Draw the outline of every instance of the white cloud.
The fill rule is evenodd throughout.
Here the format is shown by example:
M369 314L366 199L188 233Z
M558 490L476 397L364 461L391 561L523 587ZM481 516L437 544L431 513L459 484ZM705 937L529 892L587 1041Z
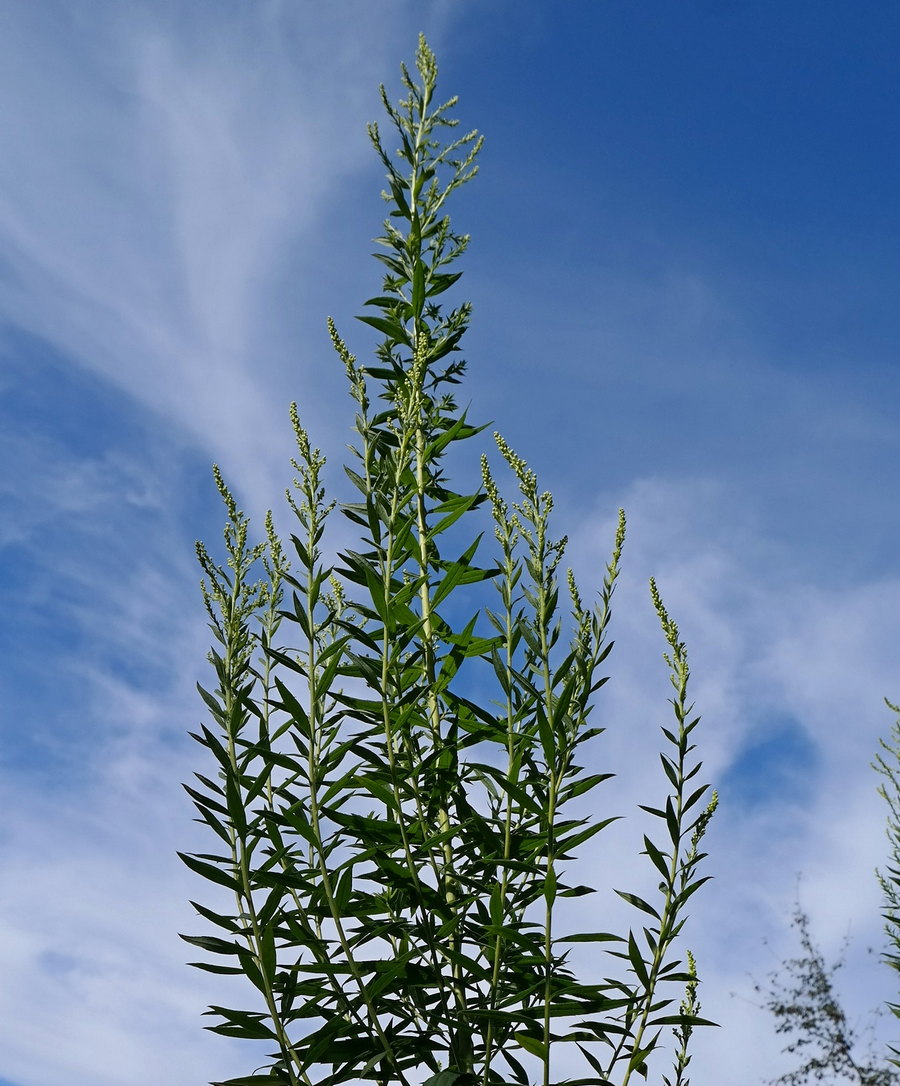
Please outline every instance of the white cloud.
M4 1075L25 1086L51 1086L60 1081L107 1084L160 1081L185 1084L228 1073L239 1057L234 1045L201 1032L200 1012L217 988L182 965L190 955L174 933L195 930L184 898L196 892L194 880L179 870L174 848L185 846L185 803L178 796L177 778L185 771L183 760L156 751L152 763L145 753L142 778L124 782L115 763L105 778L71 796L36 796L5 787L5 802L19 812L22 821L15 835L1 847L5 886L0 895L4 980L0 1000Z
M316 261L325 251L317 225L371 159L361 125L378 112L374 86L391 79L414 43L413 5L257 3L229 5L102 2L90 8L22 2L8 6L0 42L0 97L16 104L0 117L1 314L157 415L159 433L137 437L130 456L119 447L76 455L48 435L6 436L1 452L20 469L5 488L15 513L0 525L1 543L20 546L51 530L56 540L21 595L31 616L50 606L70 641L51 664L60 718L14 722L44 734L67 777L0 771L5 810L17 814L0 835L0 946L5 978L0 990L0 1072L22 1086L190 1083L253 1066L245 1052L200 1030L199 1011L213 998L214 978L185 970L177 930L195 930L185 898L205 892L172 856L191 845L190 810L177 788L198 762L182 734L201 714L192 681L203 674L204 632L180 502L179 455L163 451L181 433L226 462L229 476L259 506L281 491L291 446L283 405L315 385L313 334L288 342L297 314L272 327L271 301L296 259L298 310L315 285ZM835 952L850 921L862 944L879 936L873 867L881 858L883 816L868 763L890 722L880 696L900 697L894 664L900 632L900 583L885 579L865 584L823 583L765 537L742 499L714 479L640 479L622 496L631 524L612 627L617 643L597 717L610 728L596 750L621 776L597 794L617 813L656 796L663 780L656 756L659 723L668 723L663 643L645 586L652 572L689 645L707 778L718 782L768 718L786 714L815 750L811 804L785 793L748 809L730 804L726 788L709 840L715 882L699 895L688 937L699 953L705 1010L728 1027L699 1039L695 1081L752 1083L779 1065L770 1022L743 1000L753 998L748 972L759 979L791 949L784 932L800 870L803 898L827 953ZM644 342L606 332L611 356L639 352L661 359L657 329L672 329L683 354L703 327L715 337L738 321L700 277L665 278L645 297L606 296L625 324L643 327ZM636 864L640 822L632 817L602 836L596 851L596 885L635 886L651 874ZM587 588L602 572L613 534L615 498L576 532L571 553ZM866 1007L881 974L861 966L850 971L849 999ZM329 407L309 393L303 415L327 431ZM816 418L864 426L819 403ZM524 341L531 332L516 291L517 324ZM439 29L451 21L446 3L428 16ZM803 396L787 380L788 416ZM758 365L747 387L768 377Z
M66 5L13 5L0 48L0 95L16 107L4 113L0 170L0 230L7 266L0 282L0 310L13 324L52 342L64 355L100 374L228 460L241 486L278 494L291 439L286 422L273 436L271 419L280 418L321 349L321 313L299 342L287 342L283 325L273 328L271 298L287 265L316 245L317 221L360 167L375 165L363 124L378 114L377 82L397 80L397 42L416 43L407 3L373 11L367 3L345 3L338 9L265 0L253 7L202 4L191 10L149 3L99 4L90 18ZM293 295L302 312L303 280ZM301 262L301 274L316 274Z
M666 724L664 645L647 593L646 577L654 575L688 646L696 706L703 718L696 737L706 779L720 787L721 806L708 835L710 884L695 898L685 940L698 953L706 1012L728 1028L697 1037L696 1080L715 1081L728 1067L728 1081L750 1083L779 1072L778 1040L752 986L798 950L787 926L797 892L827 959L836 958L848 929L853 933L850 961L842 982L850 1014L862 1015L890 994L890 976L867 949L882 946L875 866L885 860L884 811L869 764L892 719L880 697L891 689L900 630L900 583L896 579L839 587L785 575L791 564L771 562L771 550L738 500L709 479L640 479L621 498L631 521L613 619L614 650L599 713L611 731L599 742L605 768L615 767L624 776L611 790L612 810L628 813L660 792L658 724ZM728 795L728 769L771 717L792 719L807 735L815 756L802 771L814 774L811 786L801 797L775 789L761 804L748 804ZM613 518L605 513L585 520L574 539L573 557L579 570L597 564L612 536ZM755 769L779 782L792 779L777 762ZM624 847L609 866L618 873L631 865ZM640 847L637 827L631 831L632 857Z
M174 856L201 839L179 785L199 763L186 732L202 714L193 685L204 674L205 634L184 511L192 502L186 436L226 462L235 485L262 505L284 485L291 442L284 408L315 356L266 326L275 285L297 253L317 243L318 221L371 158L362 126L378 112L377 83L397 76L398 42L416 43L409 3L374 12L369 4L348 2L338 9L261 0L251 6L102 3L83 10L51 1L7 6L0 43L0 95L8 105L0 122L0 239L0 314L8 326L49 344L52 366L29 376L50 398L39 418L17 417L4 439L4 547L26 576L2 586L18 612L16 655L29 670L4 676L4 696L18 736L5 746L0 778L5 810L15 812L0 836L1 1075L21 1086L188 1083L240 1073L260 1054L202 1031L205 1004L235 998L234 988L183 966L192 955L176 932L199 930L186 898L209 896ZM78 411L55 375L76 366L114 385L131 401L126 414L141 424L123 437L114 395L93 411L74 443L56 433L55 419ZM22 357L0 378L11 394L19 388L29 359ZM295 294L302 300L315 269L301 262ZM6 351L28 351L29 341L9 338Z

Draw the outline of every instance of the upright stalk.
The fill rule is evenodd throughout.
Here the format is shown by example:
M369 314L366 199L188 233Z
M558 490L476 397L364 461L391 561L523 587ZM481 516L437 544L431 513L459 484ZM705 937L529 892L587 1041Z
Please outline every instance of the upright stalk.
M217 1086L339 1086L351 1080L405 1086L431 1072L427 1086L530 1086L522 1054L541 1060L543 1086L550 1086L553 1047L576 1044L594 1078L580 1078L584 1086L608 1086L626 1061L622 1086L645 1068L662 1024L680 1026L679 1076L687 1064L687 1038L699 1020L689 1003L671 1015L659 986L680 976L668 954L696 879L697 845L715 802L696 818L693 809L706 789L684 790L700 765L691 766L684 649L652 589L675 662L677 735L663 731L679 752L663 761L676 793L650 812L664 820L672 846L644 844L667 889L660 910L632 895L622 895L658 922L643 950L634 934L566 930L565 899L596 892L591 886L566 886L564 862L614 818L568 816L569 808L610 776L576 765L576 750L605 730L587 726L610 646L604 639L624 533L622 518L597 607L584 608L573 574L568 574L571 611L561 617L556 574L567 542L550 536L551 496L538 490L534 472L498 437L499 452L515 476L519 500L508 505L486 465L476 492L452 490L445 473L448 449L479 434L453 398L467 366L457 355L472 312L467 302L443 309L469 238L453 231L444 208L450 195L474 176L481 140L474 132L452 139L454 99L437 105L435 57L420 38L415 77L402 67L406 98L394 105L381 93L398 151L389 154L374 124L369 134L386 171L390 212L378 240L383 285L360 319L380 336L372 364L359 365L329 320L332 344L346 371L359 439L346 475L358 493L338 510L362 540L326 570L321 557L330 509L321 479L324 460L291 410L298 447L291 541L301 570L292 574L270 520L267 547L247 545L247 521L216 474L229 513L227 574L198 546L211 625L221 648L210 653L219 680L215 693L201 692L215 724L196 735L219 772L188 789L202 819L226 845L221 853L184 856L190 869L234 894L231 915L196 906L220 934L184 937L225 964L195 963L214 972L246 975L260 996L256 1010L211 1007L217 1033L278 1048L266 1068ZM570 966L568 943L611 944L629 979L579 980ZM481 559L477 517L463 550L448 550L484 500L492 505L500 561ZM484 581L500 589L499 614L478 608ZM269 580L255 587L249 577L260 560ZM607 1069L593 1050L598 1043L614 1053Z

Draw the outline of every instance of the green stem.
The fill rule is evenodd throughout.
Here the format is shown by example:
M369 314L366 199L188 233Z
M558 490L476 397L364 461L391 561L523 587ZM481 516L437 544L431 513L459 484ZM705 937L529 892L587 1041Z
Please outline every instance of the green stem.
M634 1052L640 1051L649 1018L654 1009L653 1000L661 969L672 941L677 909L676 879L683 866L681 851L682 834L679 832L678 840L673 842L672 851L658 936L648 977L648 982L642 997L642 1006L632 1046ZM683 809L687 739L684 732L686 709L687 666L676 654L674 662L677 669L678 691L675 707L679 723L679 739L677 784L675 792L675 816L677 824L681 828L684 815ZM634 1070L629 1061L621 1086L628 1086Z
M374 1030L386 1057L395 1070L401 1082L407 1083L406 1077L399 1068L393 1046L385 1032L349 943L335 896L332 877L321 845L322 837L318 792L319 772L319 748L321 741L321 706L318 691L318 648L314 615L309 613L308 666L310 701L310 739L308 760L310 821L317 846L316 851L320 877L331 917L346 961L365 1005L369 1023L356 1013L361 1028ZM310 566L307 570L307 599L313 601L315 571ZM314 553L314 531L310 529L309 551L311 558Z
M545 879L551 880L555 886L555 823L559 781L556 744L557 735L552 723L553 711L553 693L549 659L550 655L548 628L553 616L549 614L548 601L548 578L545 522L541 511L537 509L537 527L538 565L541 575L538 593L538 620L540 635L541 659L541 672L544 688L545 710L553 739L553 763L547 765L548 777L548 791L546 817L547 855ZM544 1086L550 1086L551 1043L552 947L553 902L547 897L545 888L544 950L545 964L543 1036L545 1049L543 1077Z
M501 543L504 548L504 581L501 591L503 592L505 629L504 640L506 655L505 665L506 677L507 777L512 783L517 775L517 753L515 747L515 720L512 696L512 686L514 677L513 660L513 646L514 624L512 607L514 586L515 565L512 553L512 541L508 524L501 523L498 515L501 511L497 505L495 497L495 513L502 536ZM503 941L499 931L494 940L490 1000L490 1011L496 1011L498 1002L498 989ZM505 796L503 860L507 861L511 858L512 820L512 797L508 791ZM494 1022L492 1018L488 1022L485 1044L485 1059L482 1082L484 1086L488 1086L488 1075L493 1058L494 1032ZM502 926L506 918L506 899L509 882L509 868L504 861L500 882L500 922Z
M387 692L392 686L391 665L393 650L392 630L386 613L384 617L381 657L382 724L393 795L398 815L398 824L405 861L423 919L426 923L430 922L420 878L406 823L402 816L403 796L400 783L402 775L397 764L395 748L395 735L392 717L393 708ZM396 542L394 527L400 515L400 497L403 485L403 470L409 456L409 430L405 426L399 447L395 453L395 475L391 487L391 503L387 525L387 535L382 562L382 592L386 607L392 595L396 560L394 553ZM409 775L405 783L413 789L417 817L425 840L429 831L428 820L413 768L417 755L410 744L406 743L407 752L410 758ZM429 928L427 943L431 963L436 975L440 974L440 954L432 932ZM440 997L443 1005L443 1020L449 1023L451 1016L445 993L441 987ZM371 477L371 447L366 445L367 480L373 493ZM440 885L441 871L431 858L431 866L436 880Z
M413 317L412 340L412 367L407 419L414 432L416 495L416 523L420 585L419 589L427 698L427 711L430 724L432 748L438 750L443 742L440 703L436 688L437 678L435 640L430 589L430 560L428 550L425 413L424 381L427 371L428 331L421 317L424 297ZM410 283L415 283L420 267L423 281L428 271L422 249L423 224L420 219L419 176L426 155L429 126L427 115L433 89L426 82L423 88L414 146L414 157L409 183L411 217L410 230L416 241L410 264ZM455 1050L456 1069L474 1074L474 1062L463 974L457 958L452 962L453 990L460 1022L451 1035L451 1048ZM446 836L442 846L443 859L440 883L448 909L453 914L457 907L453 863L454 859L451 839ZM439 832L448 834L452 823L447 804L442 802L437 813ZM453 934L454 950L458 956L462 948L458 923Z
M256 959L265 989L263 994L283 1058L286 1064L292 1086L301 1081L291 1065L299 1066L300 1062L285 1029L273 990L266 977L261 950L262 934L253 894L249 865L250 848L237 829L232 826L232 859L240 881L240 889L235 893L238 915L245 914L250 918L251 932L244 935L250 951ZM242 620L241 611L241 595L243 586L240 557L235 563L235 574L226 617L228 634L224 663L227 685L223 691L224 697L225 719L230 722L243 710L234 694L240 685L241 652L235 660L235 638L239 637ZM235 729L229 725L226 729L227 748L230 771L236 787L240 787L241 775L238 765L235 743ZM311 1086L310 1079L303 1073L302 1081Z

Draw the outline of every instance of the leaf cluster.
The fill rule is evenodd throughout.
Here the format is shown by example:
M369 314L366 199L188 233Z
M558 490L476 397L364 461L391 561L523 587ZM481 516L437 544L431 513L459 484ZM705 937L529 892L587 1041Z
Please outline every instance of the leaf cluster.
M562 922L565 903L596 889L567 882L565 865L614 818L598 816L593 793L611 774L587 769L592 743L604 731L591 720L609 651L608 624L626 530L622 513L596 605L586 607L571 570L559 581L567 540L552 535L552 497L499 434L495 444L515 495L510 499L484 456L480 486L473 492L453 490L445 465L450 450L480 434L453 397L466 365L457 355L471 313L467 302L445 311L444 296L460 276L450 269L469 241L452 230L444 205L452 192L475 175L480 136L453 137L455 99L435 106L436 63L420 38L416 78L402 68L406 97L396 106L381 94L399 149L390 154L376 125L369 135L387 171L389 214L378 242L384 282L360 320L381 335L372 365L360 365L331 320L329 331L356 406L356 441L346 473L356 494L337 508L360 541L330 562L326 534L334 508L322 482L324 462L292 406L296 477L287 497L295 528L284 545L268 517L265 543L250 545L247 521L218 472L215 477L228 514L223 567L198 545L213 647L214 689L200 689L212 721L194 734L214 768L186 788L217 842L217 852L182 856L192 870L232 895L229 912L194 903L216 934L183 937L207 955L198 968L246 977L258 994L254 1010L210 1007L218 1034L267 1042L270 1063L254 1074L229 1080L229 1084L417 1083L425 1072L432 1086L527 1083L533 1064L550 1086L552 1053L561 1046L581 1052L588 1076L572 1082L606 1084L643 1075L664 1029L675 1028L677 1084L686 1086L687 1042L699 1018L693 962L686 971L672 953L691 897L702 883L700 843L717 801L697 779L686 651L653 583L650 588L668 646L675 719L661 757L667 795L661 806L643 808L660 821L660 842L645 837L645 854L660 876L658 902L618 890L642 918L636 932L569 931ZM613 975L583 980L569 961L573 944L608 944ZM485 563L482 537L466 527L488 515L493 526L495 553ZM687 985L680 1009L662 985Z

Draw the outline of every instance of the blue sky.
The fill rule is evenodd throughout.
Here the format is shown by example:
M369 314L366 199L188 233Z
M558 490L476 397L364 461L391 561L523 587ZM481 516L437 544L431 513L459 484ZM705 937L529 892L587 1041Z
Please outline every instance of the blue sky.
M900 173L896 73L900 10L895 4L724 0L367 2L8 0L0 14L0 690L0 794L7 814L0 832L0 1077L15 1086L186 1086L253 1067L235 1045L202 1032L201 1010L222 992L188 968L176 932L196 929L187 898L205 892L173 856L202 842L179 786L200 765L186 733L203 716L193 685L204 674L206 639L192 541L220 538L220 512L208 466L217 460L254 516L277 502L291 471L287 403L296 398L336 481L352 415L324 323L330 313L361 355L371 343L352 317L380 283L370 244L382 221L381 174L363 131L424 29L438 55L443 92L460 94L463 123L486 134L480 177L457 199L453 223L473 235L460 293L476 307L466 349L473 419L493 420L557 495L559 523L585 586L605 561L619 504L630 521L603 712L610 722L602 757L621 774L605 793L612 812L632 811L659 789L655 731L666 719L666 675L646 581L654 573L690 647L706 767L723 800L708 841L715 880L697 900L693 933L707 1012L724 1026L698 1038L694 1080L750 1086L785 1069L769 1020L755 1007L752 986L793 949L787 926L797 885L827 954L854 934L844 993L855 1016L892 991L867 948L881 943L873 867L884 860L883 816L869 764L891 721L881 697L900 698L900 515L897 510ZM635 885L641 825L631 818L597 848L596 863Z

